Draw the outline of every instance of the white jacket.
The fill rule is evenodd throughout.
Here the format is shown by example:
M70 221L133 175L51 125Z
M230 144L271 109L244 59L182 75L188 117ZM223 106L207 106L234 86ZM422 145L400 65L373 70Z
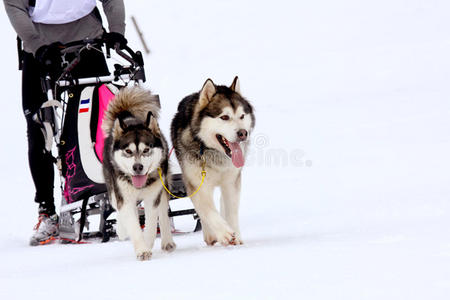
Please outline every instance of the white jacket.
M36 0L34 7L29 7L29 15L34 23L53 24L66 24L78 20L92 12L92 11L96 6L96 0Z

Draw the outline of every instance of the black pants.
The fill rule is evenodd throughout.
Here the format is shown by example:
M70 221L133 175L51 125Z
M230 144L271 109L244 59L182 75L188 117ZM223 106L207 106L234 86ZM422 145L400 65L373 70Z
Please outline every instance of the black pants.
M39 203L39 212L51 215L55 213L55 209L53 193L54 185L54 175L53 158L51 154L45 151L45 141L39 124L32 120L33 116L47 99L45 94L41 86L41 78L42 70L32 54L26 52L23 59L22 86L22 99L23 111L26 119L27 125L28 153L29 165L36 191L35 198L35 202ZM105 59L103 54L94 50L86 51L82 53L80 62L71 73L78 78L109 75Z

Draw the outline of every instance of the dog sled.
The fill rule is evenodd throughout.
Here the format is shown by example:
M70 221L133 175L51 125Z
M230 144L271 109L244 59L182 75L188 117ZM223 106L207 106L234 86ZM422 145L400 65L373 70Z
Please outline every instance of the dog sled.
M60 173L62 198L60 209L60 239L64 242L79 242L92 238L99 238L103 243L116 236L115 223L115 213L109 201L102 172L103 136L102 127L103 115L109 103L122 87L141 84L146 81L142 54L127 47L122 50L116 47L113 54L103 44L103 40L88 40L67 44L61 52L64 65L61 75L56 79L47 74L42 79L43 89L47 96L47 100L35 116L35 120L41 124L46 143L46 151L53 152L57 167ZM76 78L71 72L82 59L84 51L101 51L109 61L120 59L114 66L112 74L98 77ZM194 209L174 204L176 197L185 197L186 193L181 174L173 174L169 181L169 187L175 197L171 196L168 213L171 220L173 232L177 233L175 218L182 217L191 221L191 229L182 231L197 231L201 229L200 221ZM142 226L144 226L144 210L139 204L137 208ZM56 147L52 146L55 141Z

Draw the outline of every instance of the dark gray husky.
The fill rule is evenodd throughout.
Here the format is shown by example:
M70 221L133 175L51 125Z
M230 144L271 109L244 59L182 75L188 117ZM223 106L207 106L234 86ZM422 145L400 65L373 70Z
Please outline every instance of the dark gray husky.
M162 171L163 180L166 180L168 173L168 151L167 143L160 130L157 121L160 107L158 98L150 94L150 92L138 87L123 88L111 102L106 113L103 128L106 135L104 150L103 172L111 202L117 213L117 232L120 239L130 237L138 260L149 260L156 236L158 216L160 226L163 250L172 251L175 247L172 237L168 213L168 198L159 179L158 168ZM145 215L145 229L142 233L137 211L137 201L144 201Z
M182 169L184 183L189 194L197 190L202 180L202 169L204 168L206 172L204 183L195 195L191 198L195 208L201 219L205 242L209 245L219 242L225 245L230 244L243 244L240 234L238 213L241 185L241 171L244 164L250 135L255 123L255 118L251 104L241 95L238 78L236 77L230 87L224 86L216 86L209 78L204 84L200 92L187 96L181 101L171 126L171 136L178 160ZM221 187L221 204L220 215L214 205L213 194L215 187Z

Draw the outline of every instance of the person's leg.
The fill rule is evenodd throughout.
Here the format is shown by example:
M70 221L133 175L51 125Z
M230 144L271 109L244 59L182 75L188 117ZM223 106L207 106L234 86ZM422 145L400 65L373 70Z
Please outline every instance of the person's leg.
M55 209L53 193L54 183L54 170L52 154L45 151L45 141L39 125L31 119L46 99L45 95L42 90L39 72L39 66L32 55L27 53L24 58L22 78L22 103L27 125L28 152L29 166L36 191L35 198L35 202L39 203L39 212L44 213L50 216L55 213Z
M36 190L35 201L39 203L39 221L35 228L36 232L32 236L29 244L33 246L46 244L52 241L59 234L58 223L58 217L55 213L53 191L54 175L53 158L51 154L45 151L45 141L39 125L32 120L33 116L47 99L41 87L40 73L40 69L39 65L31 54L26 54L24 58L22 80L22 95L23 109L27 123L28 151L30 171L35 185ZM108 71L105 59L102 53L94 53L91 50L89 55L82 55L82 63L75 68L79 75L73 77L86 77L107 75Z
M54 185L54 173L53 158L51 154L45 151L45 141L39 124L34 121L32 117L46 100L46 96L42 90L40 76L40 68L38 63L34 58L32 54L26 53L24 57L22 77L22 103L27 125L28 153L29 165L33 181L36 189L35 202L39 203L39 212L51 215L55 213L55 209L53 193ZM75 77L101 76L109 74L106 62L103 54L94 50L82 52L81 61L73 71Z

